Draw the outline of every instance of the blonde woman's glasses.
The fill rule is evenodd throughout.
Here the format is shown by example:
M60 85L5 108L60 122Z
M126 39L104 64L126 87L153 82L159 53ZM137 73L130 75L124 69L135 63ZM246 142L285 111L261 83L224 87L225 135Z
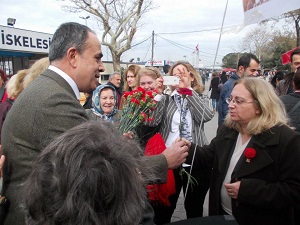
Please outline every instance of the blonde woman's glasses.
M234 106L239 106L243 104L252 103L254 103L254 101L249 102L243 101L245 100L240 99L226 98L226 103L229 104L230 104L231 100L233 102Z

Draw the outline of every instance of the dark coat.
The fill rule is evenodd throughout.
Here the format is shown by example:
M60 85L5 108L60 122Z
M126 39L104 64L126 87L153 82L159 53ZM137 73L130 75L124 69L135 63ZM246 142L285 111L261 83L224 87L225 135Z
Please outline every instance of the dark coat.
M10 109L11 108L14 101L13 99L8 98L2 103L0 103L0 145L1 143L1 133L3 124L7 114Z
M222 125L225 118L227 114L228 110L228 105L226 102L226 98L229 98L233 89L234 83L240 78L237 74L233 74L224 84L221 90L218 105L218 124L219 126Z
M285 106L287 112L289 117L291 120L291 125L296 128L294 130L300 133L300 107L299 107L294 111L291 113L289 113L292 108L293 108L295 104L300 101L300 94L294 93L289 93L291 94L280 96L280 97Z
M209 90L210 91L211 89L211 93L210 98L212 99L216 99L218 100L220 95L220 91L218 90L218 86L220 82L220 78L218 77L214 77L211 81L210 87Z
M25 225L24 217L20 205L22 201L21 185L29 175L31 171L31 166L44 147L57 136L67 130L88 120L85 111L76 98L75 94L70 85L60 76L51 70L47 70L38 77L18 96L4 122L2 134L2 147L3 153L6 157L3 178L3 187L2 194L8 198L10 203L9 213L4 224Z
M248 164L244 155L242 155L233 171L230 182L241 181L240 187L237 199L232 199L232 208L233 214L239 225L264 225L268 224L277 225L289 225L293 224L292 207L300 203L300 169L299 165L300 159L300 135L283 125L284 126L276 126L269 130L261 134L253 136L247 147L253 147L256 151L256 156ZM217 136L211 141L210 145L202 148L198 147L196 152L195 163L201 163L210 167L214 158L212 176L211 180L209 202L209 215L221 215L220 190L228 168L229 162L237 140L238 132L223 125L219 130ZM194 148L192 145L187 161L189 164Z
M294 72L288 74L286 74L282 80L280 80L276 88L276 90L279 96L286 95L294 92L293 86L293 82Z

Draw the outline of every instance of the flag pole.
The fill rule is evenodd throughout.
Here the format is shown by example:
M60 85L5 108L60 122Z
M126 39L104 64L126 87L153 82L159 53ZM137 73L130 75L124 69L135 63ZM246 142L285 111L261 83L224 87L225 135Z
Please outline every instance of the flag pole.
M218 43L215 56L213 65L213 69L214 71L217 56L219 48L221 38L223 27L226 14L228 2L228 0L227 0L225 9L222 22L221 29L220 31Z
M198 66L198 70L200 68L199 57L199 48L197 43L198 50L197 48L197 54L196 65Z

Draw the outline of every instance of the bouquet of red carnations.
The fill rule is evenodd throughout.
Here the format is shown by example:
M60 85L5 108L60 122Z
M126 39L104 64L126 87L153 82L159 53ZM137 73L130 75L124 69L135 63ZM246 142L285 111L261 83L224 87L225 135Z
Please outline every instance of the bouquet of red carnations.
M156 102L153 97L157 94L155 91L146 91L142 88L138 86L138 89L130 92L126 92L122 95L125 99L125 104L123 107L122 112L122 116L118 128L121 132L122 133L126 133L135 129L137 125L147 121L152 121L153 119L151 116L152 112L155 108Z

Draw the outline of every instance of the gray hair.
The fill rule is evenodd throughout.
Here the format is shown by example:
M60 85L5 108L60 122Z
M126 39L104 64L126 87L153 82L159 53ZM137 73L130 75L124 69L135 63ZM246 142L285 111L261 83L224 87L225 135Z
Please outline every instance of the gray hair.
M120 76L122 75L118 72L113 72L113 73L109 75L109 80L115 76L116 75L120 75Z
M69 48L74 47L79 53L83 52L86 46L86 42L88 35L89 31L90 32L95 34L96 33L86 26L73 22L69 22L61 25L60 26L55 32L52 39L49 49L49 58L50 62L61 59L64 57Z
M109 225L114 224L139 224L147 201L146 196L145 181L139 173L139 169L145 172L141 161L142 151L136 143L120 135L118 130L110 123L103 121L90 121L70 129L52 141L42 152L37 159L23 189L26 216L28 225L39 224L95 224Z

